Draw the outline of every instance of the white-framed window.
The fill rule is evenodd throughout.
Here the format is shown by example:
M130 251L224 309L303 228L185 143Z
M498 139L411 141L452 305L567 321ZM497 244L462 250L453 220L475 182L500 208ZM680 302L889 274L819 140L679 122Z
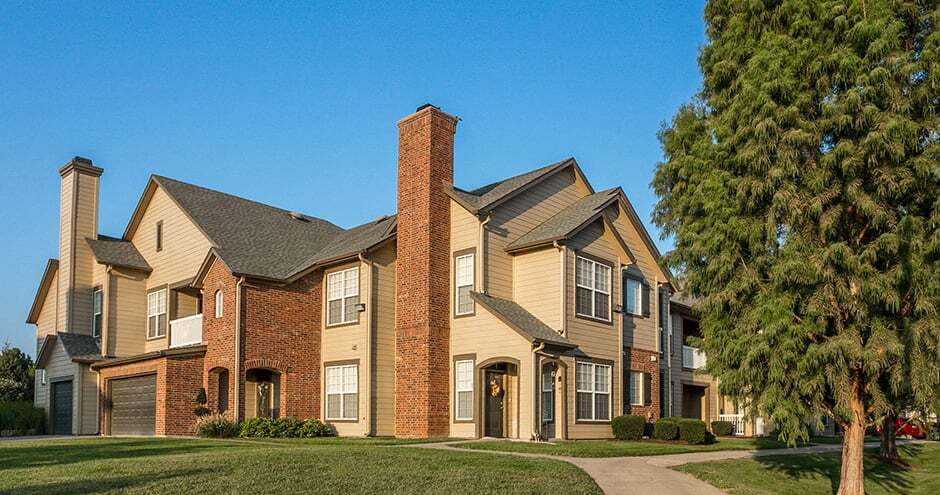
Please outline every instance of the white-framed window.
M471 253L455 257L455 311L456 315L464 315L473 313L474 305L471 295L474 285L474 274L475 270L474 255L475 254Z
M611 365L578 362L576 368L576 419L584 421L610 421L611 379Z
M611 267L580 256L576 258L576 314L606 321L610 321L611 291Z
M102 325L103 299L103 290L99 287L95 287L93 294L93 320L92 333L94 337L99 337L101 334Z
M47 383L47 377L46 370L44 369L36 369L36 373L39 379L39 381L41 385L46 385Z
M224 296L222 290L217 290L215 293L215 315L214 313L215 318L221 318L223 315Z
M553 421L554 405L554 384L553 371L551 367L545 366L542 371L541 390L542 412L542 419L543 423L549 423Z
M455 397L456 401L455 410L455 420L473 420L473 410L474 360L461 360L455 362Z
M148 294L148 338L156 338L165 336L166 332L167 316L167 292L165 288Z
M354 322L358 321L359 287L359 267L348 269L330 273L327 278L328 291L327 296L327 325L334 325Z
M629 400L631 406L643 406L646 402L646 377L643 372L635 371L631 371L629 375Z
M358 365L330 366L325 368L326 382L326 419L331 420L356 420L358 416Z
M624 303L625 301L624 310L627 314L638 315L642 315L643 307L642 309L643 293L644 287L642 282L634 278L626 277L624 280Z

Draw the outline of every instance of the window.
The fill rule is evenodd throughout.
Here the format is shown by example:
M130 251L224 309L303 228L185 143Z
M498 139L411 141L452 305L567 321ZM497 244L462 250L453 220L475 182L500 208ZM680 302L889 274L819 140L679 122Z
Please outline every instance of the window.
M455 420L473 420L473 374L474 362L471 360L462 360L455 363L455 371L456 405L455 409L456 413Z
M148 338L156 338L165 336L166 332L167 314L167 293L165 288L148 294Z
M625 298L624 311L629 314L636 315L642 315L643 313L642 307L643 293L643 283L637 279L626 277L624 280L624 284Z
M327 302L328 310L327 325L333 325L354 322L358 321L359 287L359 268L357 267L328 274L328 289Z
M553 421L554 397L554 393L553 389L554 385L553 374L553 368L550 366L544 366L542 373L541 389L542 401L542 423L549 423Z
M223 310L224 298L223 294L221 290L217 290L215 293L215 318L219 318L223 316Z
M599 319L610 322L611 276L611 267L582 257L577 257L576 262L576 314Z
M101 288L95 288L93 294L93 327L92 329L94 337L98 337L101 335L102 321L103 293Z
M578 420L595 421L610 421L610 389L611 369L610 365L578 362L576 376L577 397L576 404L576 416Z
M327 407L326 416L328 420L356 420L358 416L358 365L331 366L326 368L326 381Z
M645 405L645 376L644 372L632 371L630 372L629 393L629 398L631 406L641 406Z
M455 262L455 282L456 286L455 291L455 310L457 315L462 315L471 314L474 309L474 304L470 294L474 286L474 254L467 254L456 257Z
M155 241L156 251L161 251L163 247L163 220L156 222L155 237Z

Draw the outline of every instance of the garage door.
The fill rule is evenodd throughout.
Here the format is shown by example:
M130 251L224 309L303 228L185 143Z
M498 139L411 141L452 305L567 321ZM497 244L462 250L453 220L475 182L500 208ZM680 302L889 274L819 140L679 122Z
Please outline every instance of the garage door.
M72 435L73 391L73 381L63 381L52 383L52 433L59 435Z
M156 374L120 379L110 380L111 411L110 416L110 435L154 435L155 429Z

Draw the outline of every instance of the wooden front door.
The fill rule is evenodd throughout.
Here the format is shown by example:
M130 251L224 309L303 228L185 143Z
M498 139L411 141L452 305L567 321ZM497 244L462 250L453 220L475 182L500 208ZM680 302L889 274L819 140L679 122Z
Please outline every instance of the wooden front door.
M485 377L486 388L485 389L485 417L484 436L500 438L504 436L505 377L505 373L499 372L487 371Z

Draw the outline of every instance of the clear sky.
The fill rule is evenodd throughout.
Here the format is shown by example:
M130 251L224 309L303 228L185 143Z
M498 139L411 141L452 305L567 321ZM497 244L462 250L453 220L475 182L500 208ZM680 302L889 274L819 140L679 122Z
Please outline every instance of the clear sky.
M346 228L395 211L396 121L427 101L461 118L455 142L455 178L458 186L474 187L574 155L597 190L621 185L656 239L660 235L648 219L656 198L648 186L661 152L655 133L702 84L695 60L704 41L703 0L626 2L610 7L513 2L456 4L435 7L374 3L333 5L308 2L239 2L240 6L115 2L0 2L0 233L0 338L34 355L33 329L24 322L47 258L57 258L59 167L75 154L88 157L105 169L101 185L100 232L120 236L151 172L321 217Z

